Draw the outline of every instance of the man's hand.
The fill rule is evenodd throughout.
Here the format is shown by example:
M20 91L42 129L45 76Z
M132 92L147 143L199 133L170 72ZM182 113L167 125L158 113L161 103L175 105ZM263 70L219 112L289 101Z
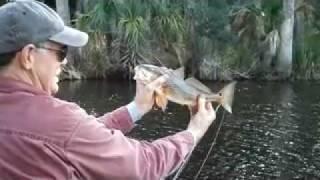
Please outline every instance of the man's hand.
M136 95L134 101L135 102L139 112L142 114L144 114L150 111L153 106L155 101L154 98L154 92L161 87L166 80L167 80L168 76L165 75L160 77L148 84L144 84L142 81L138 80L136 80Z
M205 133L209 127L215 119L216 118L216 114L210 102L206 102L204 97L200 96L198 99L197 106L195 107L190 107L191 120L190 121L187 130L188 131L192 133L194 135L196 143L198 143Z

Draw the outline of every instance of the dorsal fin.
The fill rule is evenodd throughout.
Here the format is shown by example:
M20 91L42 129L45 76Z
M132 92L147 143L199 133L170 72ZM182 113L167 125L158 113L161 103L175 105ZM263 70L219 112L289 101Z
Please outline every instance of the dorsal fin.
M189 85L193 87L194 87L194 88L209 94L213 92L206 86L198 80L192 77L189 78L184 81Z
M185 78L185 68L184 67L180 67L180 68L174 70L173 73L176 77L183 79Z

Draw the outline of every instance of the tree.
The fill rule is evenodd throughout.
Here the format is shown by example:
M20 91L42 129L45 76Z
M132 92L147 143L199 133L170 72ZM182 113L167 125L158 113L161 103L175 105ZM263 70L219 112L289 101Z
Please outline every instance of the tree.
M8 1L4 0L0 0L0 6L6 3Z
M280 79L285 79L289 78L292 72L292 65L293 39L294 19L295 4L295 0L283 0L283 20L280 29L280 37L281 39L279 52L278 61L276 69Z
M61 16L64 22L69 25L70 23L70 15L69 0L56 0L56 9L57 13Z

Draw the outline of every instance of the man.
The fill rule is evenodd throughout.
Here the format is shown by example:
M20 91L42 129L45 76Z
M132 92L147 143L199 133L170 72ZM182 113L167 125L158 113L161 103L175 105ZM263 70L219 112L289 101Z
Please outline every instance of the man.
M87 34L64 25L58 14L44 4L36 1L25 0L7 3L0 8L0 130L0 179L25 179L71 179L96 180L101 179L120 180L157 180L167 176L176 169L203 135L215 118L215 113L210 104L206 103L203 98L199 98L197 112L191 115L191 120L186 130L167 137L156 140L150 143L131 139L122 135L133 127L134 122L151 109L154 103L153 90L161 86L167 78L161 77L146 86L138 81L136 96L131 103L112 112L97 118L89 115L85 111L75 104L63 101L53 97L58 90L58 76L61 71L61 67L68 61L65 59L68 46L77 47L84 46L87 42L88 38Z

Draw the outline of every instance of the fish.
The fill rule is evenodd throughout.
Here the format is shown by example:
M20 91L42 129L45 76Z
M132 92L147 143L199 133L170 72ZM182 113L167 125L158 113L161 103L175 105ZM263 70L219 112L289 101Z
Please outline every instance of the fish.
M149 64L139 64L134 69L134 75L133 79L138 80L147 85L149 83L164 75L168 77L164 83L160 88L154 89L155 93L155 104L160 107L164 112L169 101L182 105L195 106L197 103L197 99L200 95L204 96L206 102L215 102L222 106L224 109L230 113L232 113L232 105L233 101L236 82L234 81L230 83L224 87L219 91L217 93L213 93L210 88L209 88L194 77L190 77L185 79L185 73L184 66L174 70L165 67L161 67Z

